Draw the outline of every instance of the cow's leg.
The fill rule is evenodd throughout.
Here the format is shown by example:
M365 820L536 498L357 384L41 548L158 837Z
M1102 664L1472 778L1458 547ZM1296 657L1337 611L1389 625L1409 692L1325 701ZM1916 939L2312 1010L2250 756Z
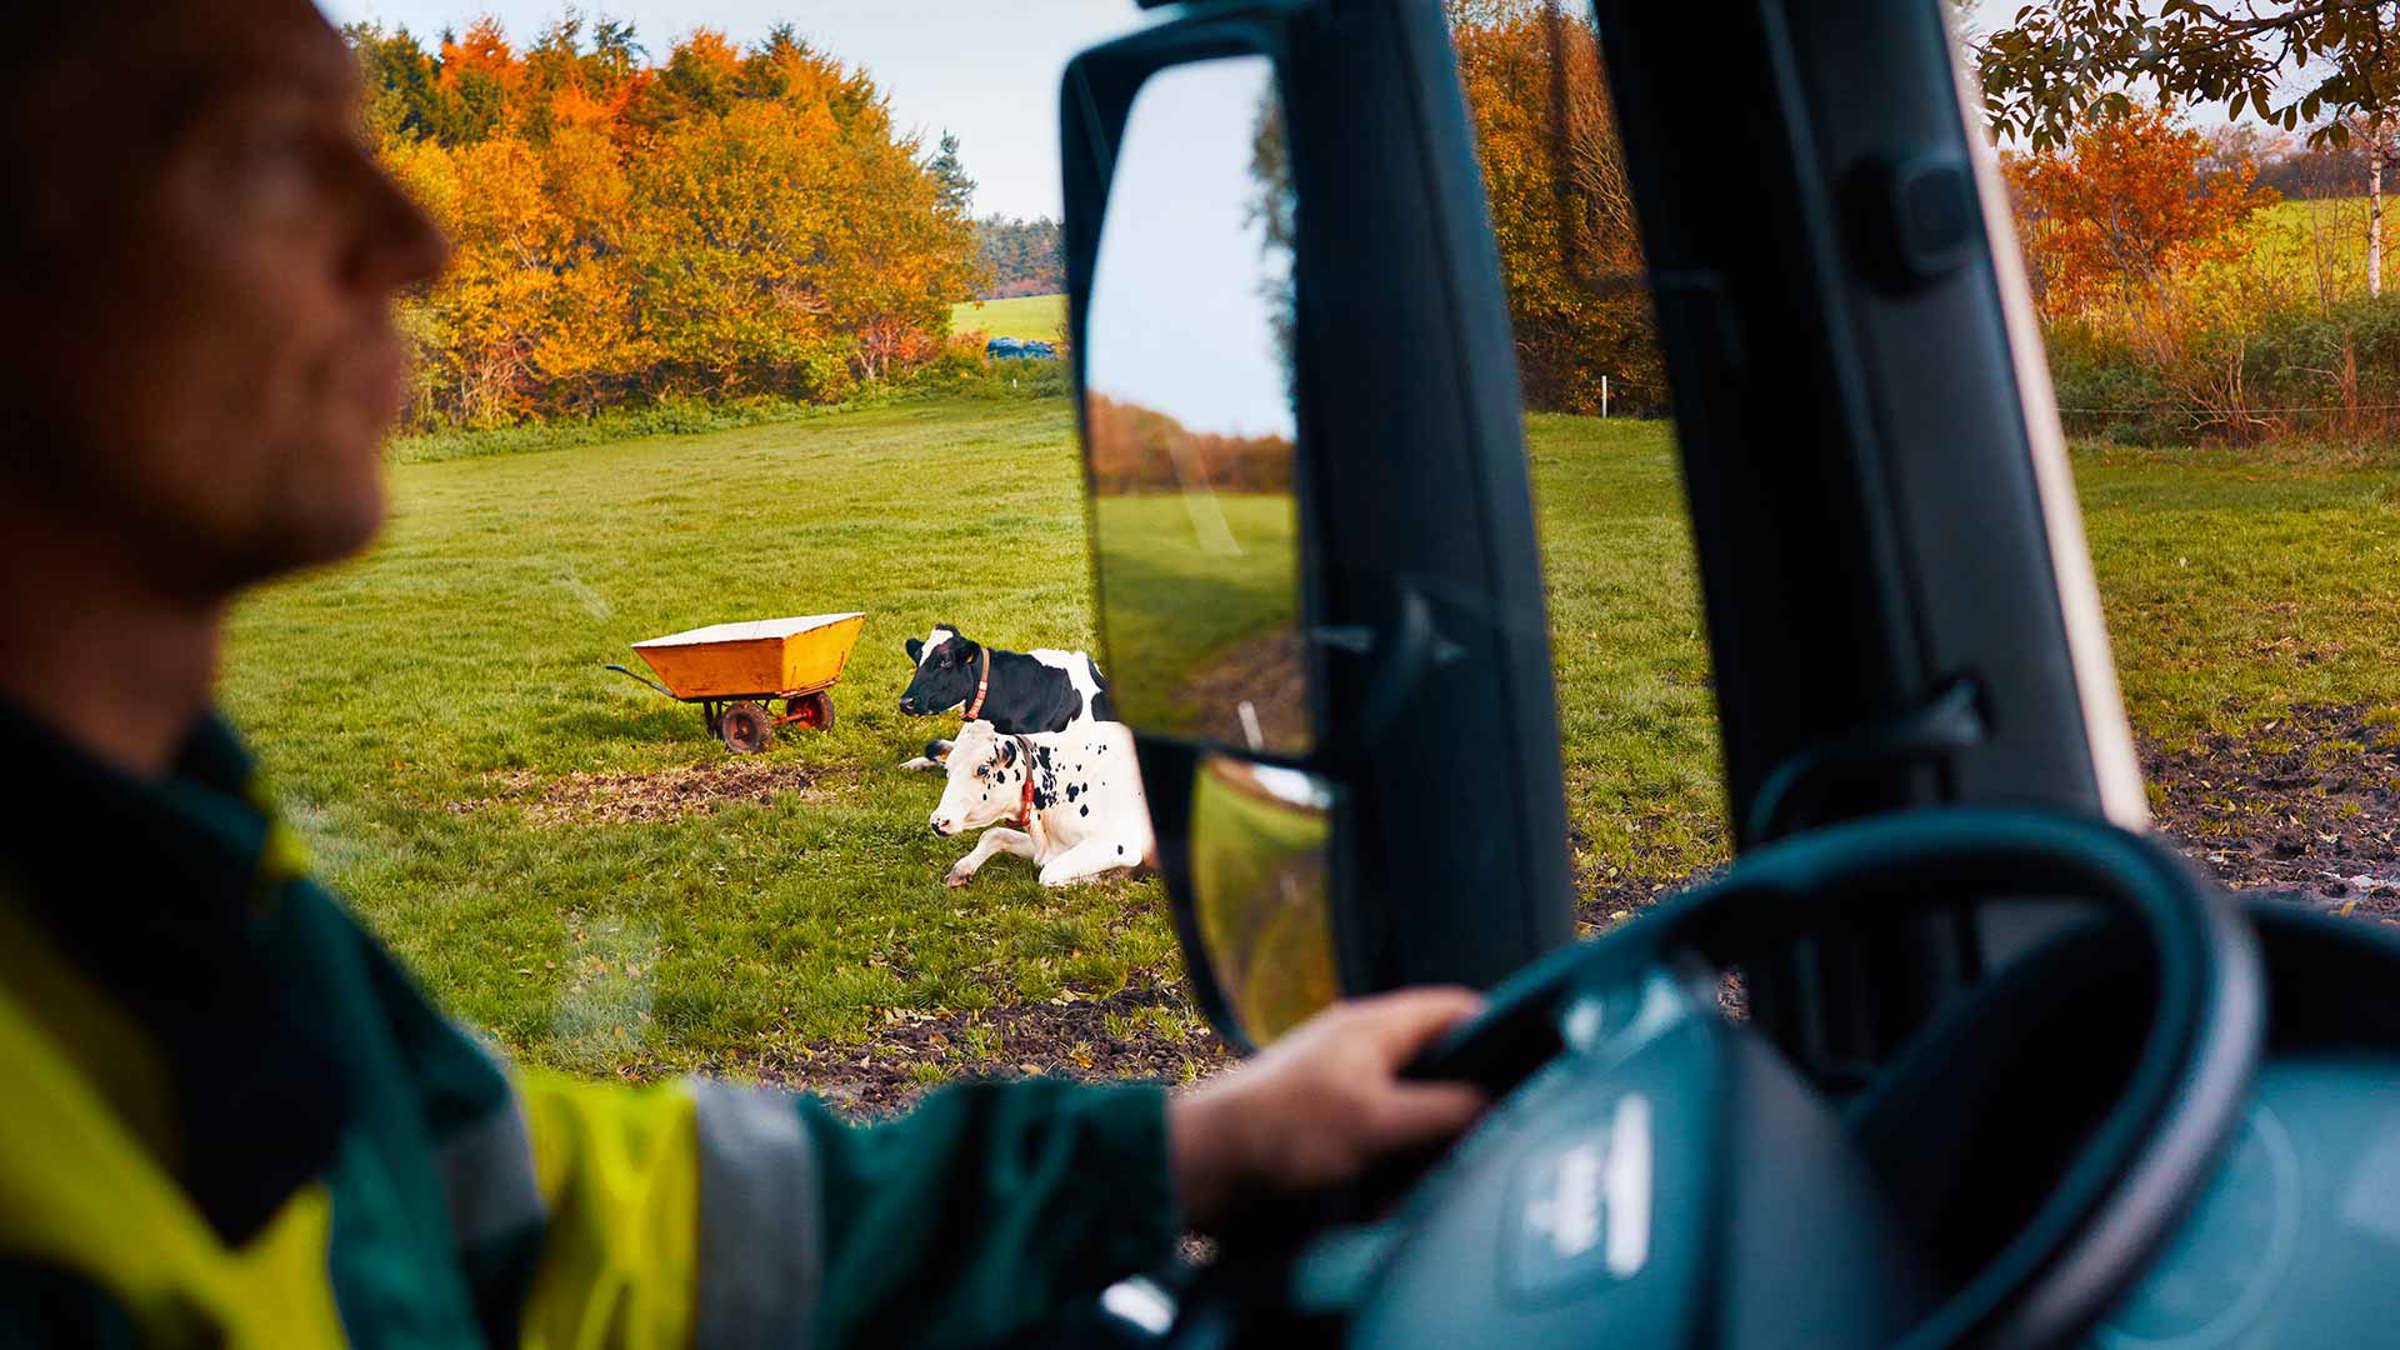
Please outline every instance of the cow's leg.
M947 739L935 739L926 743L922 754L903 762L900 767L908 771L940 772L944 770L952 742Z
M945 879L945 884L952 887L965 886L981 866L994 854L1004 851L1031 859L1037 858L1036 846L1030 836L1021 831L1004 827L995 827L985 831L972 851L953 865Z
M1105 837L1097 837L1078 844L1057 855L1041 867L1039 879L1043 886L1058 887L1088 880L1114 870L1133 867L1141 861L1138 851L1122 840Z

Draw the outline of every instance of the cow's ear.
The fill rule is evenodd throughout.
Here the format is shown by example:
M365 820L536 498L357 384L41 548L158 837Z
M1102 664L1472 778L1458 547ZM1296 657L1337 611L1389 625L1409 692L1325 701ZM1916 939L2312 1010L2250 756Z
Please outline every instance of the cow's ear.
M904 647L908 656L912 663L920 663L922 658L922 641L914 636L905 640Z
M1017 757L1017 749L1016 742L1012 739L1001 741L999 762L1004 767L1013 767Z

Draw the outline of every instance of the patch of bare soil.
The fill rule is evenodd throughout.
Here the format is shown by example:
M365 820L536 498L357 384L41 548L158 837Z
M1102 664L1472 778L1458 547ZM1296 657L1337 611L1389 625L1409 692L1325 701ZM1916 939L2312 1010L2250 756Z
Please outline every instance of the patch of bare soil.
M1635 856L1630 866L1609 863L1593 852L1590 839L1581 831L1570 827L1571 852L1575 858L1575 927L1578 938L1592 937L1627 920L1663 899L1715 879L1724 869L1723 863L1684 875L1667 875L1656 870L1658 859Z
M2328 911L2400 924L2400 724L2364 705L2306 706L2238 734L2217 734L2171 749L2152 735L2136 735L2159 831L2230 888L2285 891ZM1591 936L1631 917L1659 899L1712 878L1717 868L1690 877L1666 878L1591 863L1578 876L1578 935Z
M444 809L463 815L501 805L519 806L530 820L546 825L643 822L678 819L742 801L768 804L789 794L809 795L815 784L808 772L787 762L760 757L740 757L715 763L643 773L576 773L551 778L525 770L493 774L486 780L498 790L492 796L446 803Z
M769 1083L814 1094L848 1113L872 1117L905 1109L938 1082L954 1078L1055 1076L1087 1081L1120 1080L1184 1081L1216 1072L1233 1062L1220 1041L1191 1014L1188 998L1179 984L1152 983L1097 997L1068 992L1046 1003L998 1007L975 1013L887 1012L884 1023L864 1045L807 1048L747 1066ZM1150 1009L1164 1009L1191 1028L1179 1041L1145 1015ZM1110 1017L1137 1022L1132 1035L1110 1032Z
M2192 745L2168 749L2148 736L2137 737L2159 828L2230 888L2282 890L2302 894L2319 909L2400 924L2400 730L2365 706L2302 707L2240 735L2211 735Z

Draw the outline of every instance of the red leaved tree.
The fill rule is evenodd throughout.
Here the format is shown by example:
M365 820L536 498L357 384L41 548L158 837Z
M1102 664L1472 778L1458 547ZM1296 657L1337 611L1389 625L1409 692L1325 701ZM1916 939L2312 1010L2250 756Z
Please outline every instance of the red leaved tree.
M2213 148L2202 133L2179 124L2169 109L2138 106L2124 116L2093 123L2076 132L2065 151L2008 157L2005 166L2037 302L2046 320L2092 316L2095 311L2137 305L2176 267L2236 256L2247 246L2241 230L2256 210L2275 204L2279 194L2255 184L2255 167L2246 163L2207 174L2201 168Z

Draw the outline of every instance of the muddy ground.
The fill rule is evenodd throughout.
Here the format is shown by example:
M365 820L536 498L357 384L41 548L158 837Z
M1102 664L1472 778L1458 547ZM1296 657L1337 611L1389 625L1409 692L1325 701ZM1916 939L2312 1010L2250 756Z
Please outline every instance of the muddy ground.
M2363 706L2303 707L2238 735L2218 733L2175 743L2137 732L2137 749L2150 790L2154 824L2164 835L2231 889L2274 891L2328 911L2400 924L2400 715ZM1692 879L1644 874L1638 866L1619 873L1585 875L1578 930L1595 933L1691 883Z
M673 819L711 811L735 801L750 801L764 806L787 794L811 800L821 792L815 780L785 762L756 757L738 757L666 771L623 773L575 773L551 778L525 770L486 775L490 796L444 803L444 809L461 815L501 805L518 805L531 820L547 825L622 823Z
M1194 1017L1179 1017L1191 1027L1179 1040L1145 1023L1134 1035L1112 1035L1107 1022L1159 1008L1188 1014L1189 998L1180 982L1133 986L1099 998L1069 994L1048 1003L999 1007L973 1014L895 1013L866 1044L820 1048L744 1066L765 1080L813 1093L845 1110L868 1117L903 1109L937 1082L954 1077L1051 1075L1084 1080L1147 1080L1174 1083L1202 1077L1231 1063L1220 1042Z
M2299 709L2238 737L2220 734L2171 748L2143 736L2139 743L2158 827L2230 887L2290 892L2321 909L2389 923L2400 923L2400 724L2388 713L2354 705Z

